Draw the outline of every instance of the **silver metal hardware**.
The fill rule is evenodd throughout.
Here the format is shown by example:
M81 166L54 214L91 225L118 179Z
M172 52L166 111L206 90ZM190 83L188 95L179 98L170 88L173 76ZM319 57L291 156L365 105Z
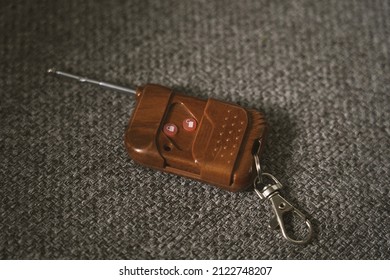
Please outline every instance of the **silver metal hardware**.
M305 244L310 241L313 232L311 223L310 222L303 213L294 207L285 199L280 195L279 191L283 186L272 174L266 173L259 173L259 169L261 172L261 168L257 168L258 164L260 167L260 162L258 153L254 153L254 159L255 163L257 172L257 178L261 178L260 180L256 179L254 183L254 190L261 200L270 200L275 216L271 220L269 225L271 229L275 229L280 228L282 234L285 239L292 243L297 244ZM307 235L301 240L297 240L290 237L287 231L284 220L284 215L289 212L292 212L304 221L308 229ZM272 182L265 185L263 178Z
M136 94L136 90L131 88L128 88L113 84L105 82L94 80L89 78L76 75L61 71L59 71L53 68L46 70L50 74L57 75L69 78L78 80L79 82L92 84L96 85L113 90L119 91L132 94Z
M255 179L254 184L257 185L262 183L262 170L259 157L261 145L262 143L261 139L259 139L258 142L258 148L254 155L257 155L253 157L255 158L254 159L257 176ZM256 190L256 187L255 188Z

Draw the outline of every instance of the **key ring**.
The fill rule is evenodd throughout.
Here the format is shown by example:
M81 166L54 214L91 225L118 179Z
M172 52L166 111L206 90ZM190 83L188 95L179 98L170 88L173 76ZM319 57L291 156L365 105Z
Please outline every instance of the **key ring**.
M271 229L275 229L280 228L281 231L284 238L290 242L296 244L305 244L309 242L312 236L313 231L312 226L310 222L303 213L294 207L285 199L279 194L279 190L283 187L281 183L271 174L262 172L259 156L259 152L261 145L261 140L259 140L259 150L253 155L257 174L253 184L254 190L261 200L270 200L275 216L271 220L269 225ZM308 234L301 240L297 240L290 237L286 229L283 216L288 212L292 212L299 216L305 223L308 228ZM263 176L272 181L273 182L265 185L264 184Z

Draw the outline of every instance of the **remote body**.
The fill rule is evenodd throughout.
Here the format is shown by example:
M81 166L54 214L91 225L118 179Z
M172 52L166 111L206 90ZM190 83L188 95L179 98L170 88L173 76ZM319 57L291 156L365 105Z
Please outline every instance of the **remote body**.
M135 162L154 169L187 177L213 185L229 191L242 191L251 186L257 174L254 166L253 153L262 151L267 130L267 126L264 116L258 111L241 107L235 104L224 102L210 98L205 100L180 94L166 87L153 84L148 84L137 88L136 93L137 102L125 133L125 145L128 153Z

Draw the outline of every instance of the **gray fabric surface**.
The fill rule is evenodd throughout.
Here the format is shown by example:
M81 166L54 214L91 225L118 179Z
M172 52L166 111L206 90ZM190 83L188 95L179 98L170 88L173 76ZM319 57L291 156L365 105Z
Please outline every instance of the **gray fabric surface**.
M4 259L319 259L390 259L389 181L390 115L390 5L388 1L144 1L0 1L0 257ZM162 84L198 97L213 97L263 111L267 116L271 129L262 163L265 170L277 176L284 185L283 195L308 215L314 226L315 235L310 245L298 246L287 243L278 232L267 229L271 214L269 205L260 201L253 192L229 193L201 183L140 167L127 157L122 137L135 102L132 97L95 87L49 77L44 72L51 66L124 85L139 85L150 82Z

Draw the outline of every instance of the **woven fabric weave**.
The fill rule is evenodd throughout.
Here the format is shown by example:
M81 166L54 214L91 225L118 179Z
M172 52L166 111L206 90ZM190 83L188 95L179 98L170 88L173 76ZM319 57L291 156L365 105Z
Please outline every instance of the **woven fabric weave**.
M390 156L390 7L388 1L263 1L255 0L233 1L144 1L44 1L15 1L0 2L0 259L390 259L390 205L389 182ZM48 76L45 71L52 67L128 86L158 83L200 98L212 97L263 111L271 126L262 163L265 170L275 175L285 186L283 196L307 214L313 223L315 235L310 245L298 246L287 243L278 231L271 231L267 226L272 215L269 205L260 201L253 192L229 193L199 182L151 170L137 165L127 156L123 142L124 131L135 103L131 96Z

